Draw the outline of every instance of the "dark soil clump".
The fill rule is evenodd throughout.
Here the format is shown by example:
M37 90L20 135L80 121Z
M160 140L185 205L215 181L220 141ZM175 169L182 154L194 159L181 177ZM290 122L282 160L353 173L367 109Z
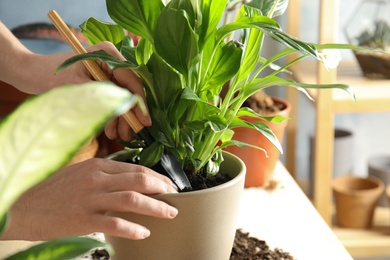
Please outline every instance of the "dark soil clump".
M251 96L244 102L243 106L251 108L253 110L259 114L265 116L272 114L274 114L285 109L286 108L284 104L278 102L274 102L272 98L262 91L258 91Z
M94 260L108 260L110 259L109 252L108 254L107 250L103 249L96 249L92 252L91 257Z
M230 260L259 260L257 259L266 260L292 260L295 258L288 253L282 250L277 248L273 250L271 250L265 241L249 236L249 233L244 233L239 228L236 232L235 238L230 258Z
M206 176L206 174L202 173L199 173L195 174L187 174L189 180L192 186L193 190L200 190L209 188L214 187L227 182L232 179L229 175L220 173L216 174L218 175L210 176Z

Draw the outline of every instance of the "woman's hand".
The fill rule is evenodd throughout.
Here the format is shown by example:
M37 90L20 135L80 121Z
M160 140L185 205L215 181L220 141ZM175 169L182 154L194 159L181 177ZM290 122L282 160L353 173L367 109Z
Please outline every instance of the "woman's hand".
M177 209L161 201L156 200L144 194L176 193L177 191L174 185L168 178L145 167L103 159L92 159L64 168L47 180L24 194L14 205L10 211L10 225L0 239L7 240L19 239L28 240L46 240L60 237L89 234L95 232L102 232L109 235L133 239L143 239L149 236L150 232L147 228L125 220L107 215L107 211L133 212L159 218L172 219L178 214Z
M55 73L59 65L76 54L74 51L62 52L49 55L44 55L36 54L27 49L0 21L0 81L3 81L13 86L23 92L31 94L39 94L58 86L68 84L76 84L83 83L94 80L92 76L81 62L75 64L62 71L58 74ZM129 69L120 69L113 71L105 64L97 62L104 72L108 75L109 79L118 85L127 89L131 92L140 96L145 99L142 82L138 75ZM115 139L119 138L125 141L129 141L131 137L130 127L126 123L123 118L117 118L109 123L105 128L106 135L111 139ZM87 48L87 51L91 51L104 50L119 59L124 60L124 58L112 43L107 42L103 42ZM144 115L137 106L134 110L137 117L144 126L151 126L151 121L149 115Z
M48 55L28 54L25 59L29 69L24 71L29 75L20 78L22 82L17 85L22 91L32 93L41 93L60 85L69 84L76 84L83 83L94 80L92 76L81 62L75 64L56 74L54 73L59 66L67 59L75 55L73 51ZM106 74L110 80L119 86L127 89L131 92L140 95L145 101L145 94L143 88L142 81L136 73L129 69L123 69L111 70L104 62L96 62ZM113 139L121 139L128 142L131 138L131 131L130 127L122 117L118 117L110 122L105 127L105 133L108 138ZM86 50L90 52L100 50L104 50L120 60L124 60L124 58L112 43L108 42L103 42L90 47ZM139 107L135 107L134 111L137 117L144 126L151 126L151 121L149 115L143 114ZM35 75L42 75L42 77L38 77ZM36 88L31 88L31 86L36 86Z

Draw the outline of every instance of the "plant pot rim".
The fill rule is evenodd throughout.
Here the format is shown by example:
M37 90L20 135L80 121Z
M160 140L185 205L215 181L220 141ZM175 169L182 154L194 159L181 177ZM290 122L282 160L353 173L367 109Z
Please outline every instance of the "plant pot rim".
M334 191L335 192L352 195L354 195L357 193L362 194L366 194L379 191L381 192L384 190L384 186L383 182L379 179L373 176L362 177L352 176L342 176L335 178L332 183L332 187ZM370 186L366 188L358 189L350 189L349 185L351 181L356 182L364 183L364 182L369 184Z
M184 192L174 193L167 193L161 194L151 195L151 197L156 198L168 198L172 197L179 198L183 198L196 195L199 194L205 194L215 192L221 189L224 189L230 186L234 185L241 180L240 176L245 175L246 169L245 163L238 157L226 151L223 151L224 160L227 160L227 158L240 162L241 169L239 170L239 174L234 178L227 182L214 187L209 188L201 190ZM114 153L106 157L108 159L112 159L113 157L127 154L131 152L131 150L123 150ZM222 162L221 166L224 163Z

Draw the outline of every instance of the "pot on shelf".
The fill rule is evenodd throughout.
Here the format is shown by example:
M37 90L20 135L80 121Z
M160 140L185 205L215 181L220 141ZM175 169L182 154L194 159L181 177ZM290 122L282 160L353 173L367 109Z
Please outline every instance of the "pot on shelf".
M349 42L356 45L378 49L388 52L390 49L390 18L389 14L390 10L390 1L378 0L363 0L353 14L345 26L345 34ZM365 50L355 50L354 53L357 60L365 77L376 79L390 79L390 55L386 53L373 52Z
M234 133L233 139L252 144L264 148L269 156L268 159L263 151L250 147L241 148L236 146L232 146L225 148L225 150L234 154L244 161L247 169L245 180L245 187L257 187L266 185L272 178L276 164L280 157L280 152L270 141L257 131L253 129L243 128L234 128L235 135ZM248 117L243 117L246 121L253 122L261 121L267 124L278 139L280 143L282 143L285 130L287 126L287 119L279 124L268 122L260 119L256 119ZM281 115L287 118L291 110L291 104L285 100L274 97L271 98L274 102L283 104L284 109L276 113L271 114L267 114L267 116L274 116Z
M233 179L228 182L218 186L204 190L172 194L163 194L151 196L157 199L164 201L174 206L179 210L179 214L172 220L165 220L137 214L112 212L108 214L117 216L145 226L151 230L151 236L143 240L130 240L116 237L106 236L106 241L113 246L115 253L111 259L154 260L161 259L180 260L229 259L234 240L241 195L243 191L245 175L245 165L240 159L224 151L223 155L225 159L221 166L221 171L230 175ZM124 161L127 153L122 151L107 157L114 160Z
M384 189L384 185L382 181L374 177L370 176L366 178L350 176L341 176L333 180L333 190L335 198L336 210L336 220L338 225L342 227L348 228L367 229L371 227L374 213L380 197Z

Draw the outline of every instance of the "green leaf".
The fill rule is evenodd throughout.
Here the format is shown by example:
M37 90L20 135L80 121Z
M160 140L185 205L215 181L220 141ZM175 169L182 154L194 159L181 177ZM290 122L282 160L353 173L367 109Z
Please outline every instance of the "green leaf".
M220 165L224 160L221 149L219 149L208 162L206 166L206 172L209 176L213 176L219 173Z
M187 80L189 73L189 69L194 59L198 54L197 36L193 30L191 25L195 21L190 21L191 17L190 10L194 11L189 1L175 0L168 4L161 14L158 20L154 36L155 40L154 42L156 51L168 64L180 72Z
M161 110L166 110L172 102L180 92L182 88L182 84L179 75L168 66L161 58L154 54L153 54L150 59L147 65L149 71L153 76L153 83L146 86L145 87L148 94L147 98L149 107L153 105L157 108Z
M100 51L91 52L74 56L70 58L64 62L60 65L56 72L57 73L70 66L77 62L84 60L98 60L107 63L107 64L111 69L128 68L132 69L137 71L137 70L140 66L131 62L132 61L122 61L112 56L105 51L104 50L100 50Z
M278 42L303 54L319 59L317 51L313 44L306 43L295 38L289 35L282 31L278 23L274 20L265 16L257 16L255 17L241 17L234 22L223 26L218 29L216 38L217 37L218 41L222 41L225 37L235 30L251 28L256 28L262 31L269 37Z
M58 73L68 67L80 61L85 60L96 60L107 63L108 66L113 70L121 68L127 68L131 69L137 73L147 82L151 82L151 76L145 64L138 65L132 60L122 61L112 56L103 50L98 51L77 55L70 58L61 64L55 73Z
M110 247L106 244L98 240L86 237L68 237L54 240L36 245L26 250L17 253L13 255L6 258L5 260L36 260L51 259L62 260L73 259L85 253L94 248L101 247L105 247L108 251L112 251Z
M248 107L241 107L237 114L238 117L245 116L247 116L264 120L270 122L278 124L286 120L288 120L289 119L281 115L271 116L272 117L266 116L264 116L260 115Z
M283 149L279 141L270 128L266 123L260 121L258 122L254 122L254 123L243 120L237 117L236 116L229 127L232 128L240 127L251 128L256 130L267 138L281 153L283 153Z
M203 50L203 44L207 41L210 36L211 38L216 29L218 24L221 20L223 14L225 10L226 5L228 1L226 0L217 0L219 1L211 0L204 0L200 1L201 5L201 10L202 16L200 17L202 20L198 27L199 43L199 49Z
M246 5L257 8L261 10L262 14L271 18L282 15L286 10L288 6L288 0L252 0Z
M10 115L0 123L0 159L1 163L0 170L0 215L2 216L17 198L28 189L52 174L69 161L69 160L79 149L83 145L99 131L109 119L126 111L140 100L140 97L136 97L126 90L113 85L107 82L94 82L80 85L58 87L44 94L29 99L20 106Z
M220 132L225 130L226 128L227 130L227 122L225 118L221 116L217 115L213 115L213 116L208 117L207 116L206 121L207 119L206 124L210 126L210 127L213 131L214 132Z
M147 64L148 61L153 52L153 47L151 43L143 38L141 38L138 43L138 44L136 48L136 64Z
M133 47L133 42L130 36L125 36L122 41L120 45L120 51L126 60L128 62L131 64L138 64L136 56L136 49L137 48Z
M82 24L80 26L83 34L87 39L91 45L93 45L105 41L109 41L116 45L121 42L125 35L124 31L122 27L116 24L112 24L100 21L96 19L91 17Z
M261 49L263 41L264 35L261 31L256 28L252 28L247 30L247 37L245 37L244 42L245 47L244 55L239 68L240 69L238 73L237 80L239 82L243 80L251 74L257 65L259 57L261 53ZM261 13L256 11L256 9L245 5L241 8L240 14L241 13L246 16L251 17L261 16Z
M147 147L143 149L140 155L140 164L148 167L152 167L153 166L159 162L164 151L164 146L160 144L157 142L153 142L152 144Z
M247 143L240 141L235 140L232 140L224 142L220 145L221 150L223 148L225 148L231 146L236 146L241 148L248 147L254 148L260 150L264 152L267 158L268 158L268 156L267 151L263 148Z
M111 18L125 29L134 34L153 42L153 33L159 16L161 12L164 7L163 3L159 0L106 0L107 10Z
M241 48L237 47L232 41L228 43L218 47L209 68L205 79L201 91L211 90L214 95L218 95L222 86L236 74L240 67L242 52Z
M7 212L3 214L0 218L0 237L1 235L5 230L8 224L9 216Z

